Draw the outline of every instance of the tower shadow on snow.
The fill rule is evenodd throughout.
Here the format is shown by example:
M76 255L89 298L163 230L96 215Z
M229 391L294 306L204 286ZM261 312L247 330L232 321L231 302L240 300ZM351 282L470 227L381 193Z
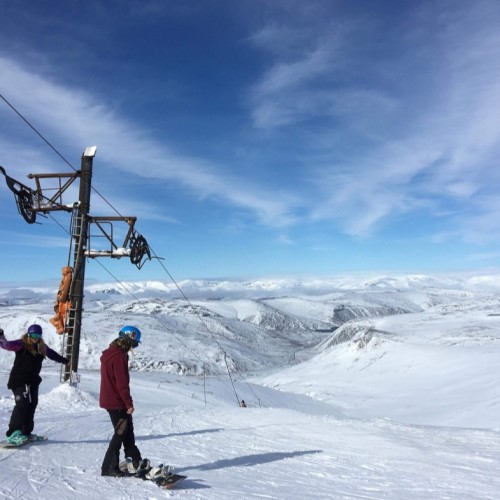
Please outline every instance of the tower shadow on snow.
M176 436L185 436L209 433L213 433L220 432L224 430L223 428L213 428L179 433L161 434L152 435L136 436L136 441L140 442L152 440L156 440ZM49 439L47 442L48 445L55 444L60 444L83 443L87 444L104 443L104 444L109 443L109 439L94 439L72 440L63 440Z
M252 466L295 457L311 454L322 453L324 450L304 450L306 451L282 452L273 452L261 454L247 455L230 459L224 459L187 468L183 470L210 470L221 469L231 467Z
M206 429L175 433L166 434L158 435L136 436L136 441L144 441L179 436L189 436L201 434L211 433L215 433L224 431L226 429L220 428L215 428L211 429Z

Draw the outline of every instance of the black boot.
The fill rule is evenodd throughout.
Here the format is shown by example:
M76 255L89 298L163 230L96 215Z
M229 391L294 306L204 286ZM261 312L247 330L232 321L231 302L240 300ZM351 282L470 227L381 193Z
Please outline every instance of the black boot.
M115 469L112 469L108 471L103 471L101 472L101 476L118 477L123 477L127 474L118 468Z

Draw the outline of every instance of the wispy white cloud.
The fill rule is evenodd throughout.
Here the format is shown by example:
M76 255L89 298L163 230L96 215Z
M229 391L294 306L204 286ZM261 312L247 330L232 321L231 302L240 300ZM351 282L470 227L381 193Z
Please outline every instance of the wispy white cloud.
M258 132L281 131L286 138L289 131L290 148L301 141L301 156L294 161L303 171L290 173L297 179L308 179L289 190L252 181L234 168L180 152L125 117L121 110L82 89L65 86L30 71L9 58L0 56L0 86L12 101L59 144L97 145L99 162L114 171L146 183L176 185L196 201L211 201L235 209L233 221L239 211L252 214L261 224L276 227L298 225L307 220L324 221L352 236L368 236L389 221L416 212L450 220L449 234L473 232L475 225L462 223L464 208L471 220L482 219L476 227L499 228L493 211L478 202L500 187L497 163L500 145L500 60L499 9L481 1L447 9L447 3L424 2L405 13L404 29L398 28L380 45L374 40L381 27L375 18L354 19L339 11L337 16L325 16L317 5L307 13L317 21L301 22L300 15L278 17L246 39L267 56L267 69L255 78L249 94L249 117ZM163 214L163 208L152 199L140 201L129 197L127 208L146 217L176 223L178 218ZM22 160L34 162L40 151L34 145L33 149L11 147L9 157L21 148ZM247 151L254 145L243 141L234 148ZM289 10L298 13L299 1ZM0 146L7 146L7 140L0 138ZM461 216L454 218L460 204Z
M2 231L2 244L14 247L14 245L21 245L25 247L32 247L52 249L63 249L68 248L69 240L69 235L65 236L47 236L38 234L35 236L29 233L7 231Z
M488 261L493 259L498 261L500 258L500 252L487 252L483 253L478 253L470 254L467 258L467 260L474 262L479 261Z
M290 57L290 40L292 33L299 38L305 38L304 32L295 30L280 30L264 28L262 32L256 34L251 38L252 42L265 47L274 53L276 46L281 48L275 61L252 90L250 98L253 105L252 115L255 126L261 128L271 128L301 121L306 117L325 113L325 94L317 83L325 78L331 81L335 68L334 62L337 48L330 38L326 43L323 39L314 40L312 46L297 48L293 51L295 55Z
M285 234L280 234L279 236L278 234L277 242L281 245L292 246L296 245L296 242L291 239L290 236L289 236Z
M455 227L457 228L458 236L464 241L469 244L484 245L493 243L498 245L500 242L500 230L498 218L500 211L500 201L496 193L485 195L473 199L473 202L467 205L467 209L464 213L458 214L453 218Z
M2 77L2 88L8 90L8 100L28 116L32 122L39 124L61 143L68 144L97 145L99 160L123 172L145 179L175 182L198 198L211 198L252 212L263 225L280 226L291 224L294 220L293 214L297 199L292 195L283 192L280 197L276 197L275 191L240 178L205 160L176 153L173 149L155 139L145 130L130 122L117 111L102 103L99 99L79 89L69 88L52 82L47 78L27 70L8 58L0 57L0 73Z
M306 49L289 52L276 52L270 45L279 45L278 37L282 34L285 48L290 38L290 30L264 29L251 40L261 48L267 47L275 62L254 88L252 96L252 115L256 126L266 128L284 128L317 117L327 118L322 126L316 128L313 140L304 133L303 138L311 147L307 165L316 193L309 212L313 220L331 220L349 234L360 236L369 235L385 222L395 217L417 211L431 214L448 210L448 204L460 202L476 214L471 220L481 219L480 227L500 230L500 221L493 211L477 209L477 202L485 193L500 188L497 160L500 152L500 40L498 29L500 9L487 2L463 3L447 10L445 4L415 6L414 18L408 18L404 40L393 40L409 46L417 58L393 57L370 50L360 53L356 30L343 29L330 38L324 28L331 23L320 23L314 40L307 38ZM476 236L474 226L461 223L451 220L464 239ZM351 46L356 47L357 53L351 57Z

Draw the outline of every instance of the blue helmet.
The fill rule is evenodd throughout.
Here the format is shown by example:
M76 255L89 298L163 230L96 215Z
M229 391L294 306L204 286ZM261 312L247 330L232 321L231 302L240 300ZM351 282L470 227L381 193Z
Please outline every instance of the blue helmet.
M29 326L27 332L29 334L35 334L41 336L42 334L42 329L40 325L36 324L33 324Z
M133 347L136 348L139 344L141 341L141 333L139 329L137 327L128 325L122 328L119 333L119 337L128 337L134 341L133 343Z

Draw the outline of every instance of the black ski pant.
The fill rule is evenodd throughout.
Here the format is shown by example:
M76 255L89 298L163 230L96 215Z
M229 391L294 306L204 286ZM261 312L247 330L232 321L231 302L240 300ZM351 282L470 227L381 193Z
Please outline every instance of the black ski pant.
M107 473L112 472L118 469L119 461L119 455L122 444L124 448L125 456L132 458L135 466L142 459L140 451L135 444L135 440L132 415L128 414L126 410L107 410L114 428L114 432L105 455L101 468L102 473Z
M12 412L9 424L9 428L5 435L10 436L15 430L20 430L22 434L29 436L32 432L34 428L34 417L37 405L38 405L38 395L39 389L38 385L23 385L12 390L15 401L15 406Z

